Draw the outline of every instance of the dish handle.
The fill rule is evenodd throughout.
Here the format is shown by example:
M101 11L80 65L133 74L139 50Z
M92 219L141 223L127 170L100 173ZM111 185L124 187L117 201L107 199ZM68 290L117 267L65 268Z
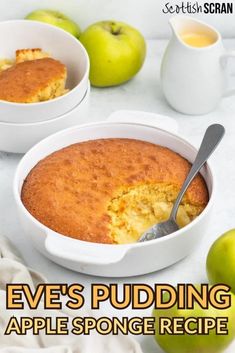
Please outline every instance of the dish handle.
M101 244L89 242L82 241L64 236L57 233L51 230L49 230L46 235L45 244L46 251L51 255L63 259L76 262L81 264L96 265L105 265L117 263L121 261L125 256L129 250L128 245L119 245Z
M144 124L152 126L158 128L163 129L169 132L177 134L179 129L177 121L175 119L168 116L163 115L150 112L130 110L117 110L119 111L114 111L107 119L107 121L113 122L136 123Z

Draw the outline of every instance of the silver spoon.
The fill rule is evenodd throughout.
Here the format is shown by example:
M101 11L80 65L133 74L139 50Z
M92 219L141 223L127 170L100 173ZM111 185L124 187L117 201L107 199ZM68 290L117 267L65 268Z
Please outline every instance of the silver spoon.
M141 242L152 240L168 235L180 229L176 222L176 218L179 206L184 195L187 189L192 181L198 173L207 160L214 151L221 140L224 136L225 130L223 126L219 124L213 124L207 128L199 150L189 173L178 195L171 212L169 219L166 221L156 224L144 233L138 241Z

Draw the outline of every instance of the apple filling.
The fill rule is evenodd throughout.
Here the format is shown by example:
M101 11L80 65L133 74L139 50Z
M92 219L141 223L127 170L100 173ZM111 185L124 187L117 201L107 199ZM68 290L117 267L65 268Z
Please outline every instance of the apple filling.
M130 187L122 188L116 196L110 202L108 206L108 213L111 219L110 226L110 233L115 243L120 244L132 243L137 241L146 230L155 224L165 221L169 218L171 210L179 192L179 188L175 185L171 184L156 183L158 184L146 184ZM180 227L183 227L188 224L202 212L204 208L203 206L190 203L185 194L178 211L177 218L177 222Z

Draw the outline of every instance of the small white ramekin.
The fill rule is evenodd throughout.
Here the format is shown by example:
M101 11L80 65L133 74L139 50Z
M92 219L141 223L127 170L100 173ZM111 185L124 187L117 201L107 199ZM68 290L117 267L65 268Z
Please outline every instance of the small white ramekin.
M0 22L0 37L1 49L0 54L1 58L15 58L15 50L26 48L40 48L44 51L49 53L52 57L59 60L67 66L68 76L66 87L71 90L63 96L48 101L36 103L17 103L0 100L0 122L11 123L33 123L48 120L65 114L79 104L83 98L88 88L89 80L89 58L87 52L78 39L77 39L60 28L39 22L26 20L13 20L9 21Z
M130 138L142 140L168 147L192 162L196 155L197 151L190 143L176 135L152 126L134 123L106 122L100 122L74 127L60 132L45 139L32 148L22 159L17 169L14 181L14 194L20 217L25 232L39 251L56 263L79 272L99 276L117 277L141 275L158 270L173 264L191 253L204 236L208 224L214 199L214 177L210 166L206 164L201 171L209 189L210 200L203 212L190 224L176 232L163 238L143 243L136 243L124 245L112 245L91 243L73 239L54 232L35 219L24 206L21 200L21 189L24 181L29 172L39 161L53 152L71 144L92 139L105 138Z

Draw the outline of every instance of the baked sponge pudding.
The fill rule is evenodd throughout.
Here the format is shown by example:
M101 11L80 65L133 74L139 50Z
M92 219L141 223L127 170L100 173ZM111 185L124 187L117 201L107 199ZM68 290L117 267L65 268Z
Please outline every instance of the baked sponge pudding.
M0 73L0 100L18 103L32 103L50 100L63 95L66 91L65 86L67 75L67 70L64 64L57 60L50 58L48 54L44 52L39 48L33 49L21 49L16 51L15 63L9 64L6 60L2 62Z
M191 166L189 162L178 154L167 148L161 146L138 140L115 138L117 139L107 139L93 140L75 144L55 152L39 162L31 171L24 182L21 195L23 203L30 213L43 224L57 232L70 237L87 241L100 243L121 244L136 242L149 227L168 218L173 204ZM199 175L194 180L186 193L178 212L178 223L182 227L189 223L203 211L208 201L208 191L203 178Z

